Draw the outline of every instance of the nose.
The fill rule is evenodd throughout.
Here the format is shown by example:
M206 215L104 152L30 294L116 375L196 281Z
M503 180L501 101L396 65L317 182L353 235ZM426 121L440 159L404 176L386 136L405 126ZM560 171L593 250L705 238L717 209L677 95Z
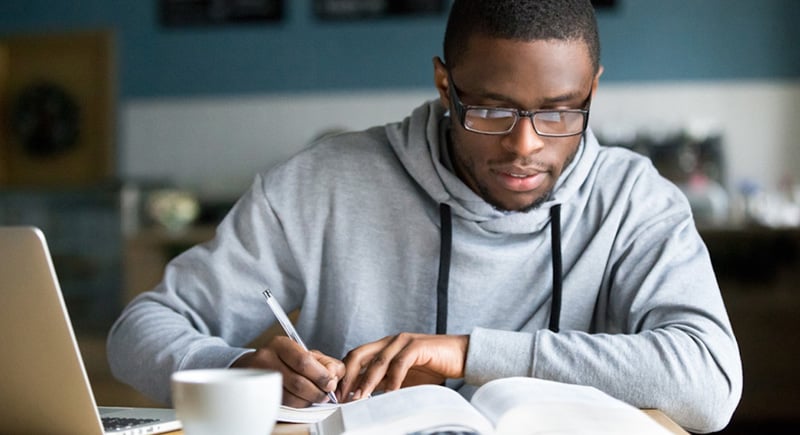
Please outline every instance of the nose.
M510 151L520 156L527 156L539 152L544 146L543 138L537 134L533 126L532 120L528 117L521 117L511 131L504 137L503 146Z

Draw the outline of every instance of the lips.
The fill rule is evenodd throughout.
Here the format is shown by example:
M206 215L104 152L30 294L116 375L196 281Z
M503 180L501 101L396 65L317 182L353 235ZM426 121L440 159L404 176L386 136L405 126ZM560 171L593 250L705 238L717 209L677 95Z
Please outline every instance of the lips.
M499 168L492 171L496 178L503 188L517 192L525 192L534 190L542 185L546 181L547 173L532 169L519 168L515 167L509 168Z

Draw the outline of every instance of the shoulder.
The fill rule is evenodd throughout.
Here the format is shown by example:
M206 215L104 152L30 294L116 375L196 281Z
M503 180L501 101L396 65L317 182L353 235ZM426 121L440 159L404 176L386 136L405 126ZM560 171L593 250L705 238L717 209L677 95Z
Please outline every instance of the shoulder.
M338 179L367 171L372 172L371 165L376 165L391 159L393 153L389 144L383 127L376 127L361 131L341 133L327 137L310 145L284 162L272 168L265 170L261 174L266 181L280 185L295 180L303 180L325 178L332 182L332 176Z
M609 146L600 146L596 162L598 170L607 171L619 171L628 176L643 176L658 175L656 170L649 158L626 148Z
M303 207L317 207L317 209L329 207L331 202L357 203L372 195L388 195L393 191L408 184L407 175L388 141L383 127L375 127L363 131L342 133L320 140L282 163L258 174L256 182L258 191L275 207L294 207L303 202Z
M596 168L598 180L617 180L626 192L638 199L645 199L644 196L660 198L668 198L674 201L685 202L685 197L679 188L671 181L662 176L655 167L650 159L633 151L619 147L609 147L601 146L596 161Z
M601 147L595 165L594 184L593 191L615 205L624 217L623 222L634 224L642 230L648 227L672 226L682 222L686 224L693 222L692 212L685 194L671 181L662 176L648 158L632 151L617 147Z

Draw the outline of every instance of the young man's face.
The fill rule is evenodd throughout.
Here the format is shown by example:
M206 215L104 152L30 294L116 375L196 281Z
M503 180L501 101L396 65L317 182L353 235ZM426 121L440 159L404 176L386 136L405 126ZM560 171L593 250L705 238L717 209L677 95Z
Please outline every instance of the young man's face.
M535 207L546 198L564 169L574 157L581 139L581 135L566 137L544 137L537 134L529 117L520 117L513 129L505 135L487 135L466 130L461 124L449 96L449 86L455 85L457 96L464 105L497 107L527 110L568 109L583 109L596 87L600 72L595 74L586 45L579 41L541 40L530 42L474 36L470 39L466 52L460 56L456 65L449 70L439 59L435 60L435 80L443 104L451 109L451 155L457 175L475 192L499 210L522 211Z

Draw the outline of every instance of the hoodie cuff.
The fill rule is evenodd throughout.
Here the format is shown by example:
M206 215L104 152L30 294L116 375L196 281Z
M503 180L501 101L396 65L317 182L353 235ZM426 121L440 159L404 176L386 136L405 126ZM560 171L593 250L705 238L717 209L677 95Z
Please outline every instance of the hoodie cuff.
M470 335L470 339L465 367L465 383L472 385L481 385L492 380L506 377L519 376L531 376L532 372L535 337L534 333L496 330L481 328L475 328Z

